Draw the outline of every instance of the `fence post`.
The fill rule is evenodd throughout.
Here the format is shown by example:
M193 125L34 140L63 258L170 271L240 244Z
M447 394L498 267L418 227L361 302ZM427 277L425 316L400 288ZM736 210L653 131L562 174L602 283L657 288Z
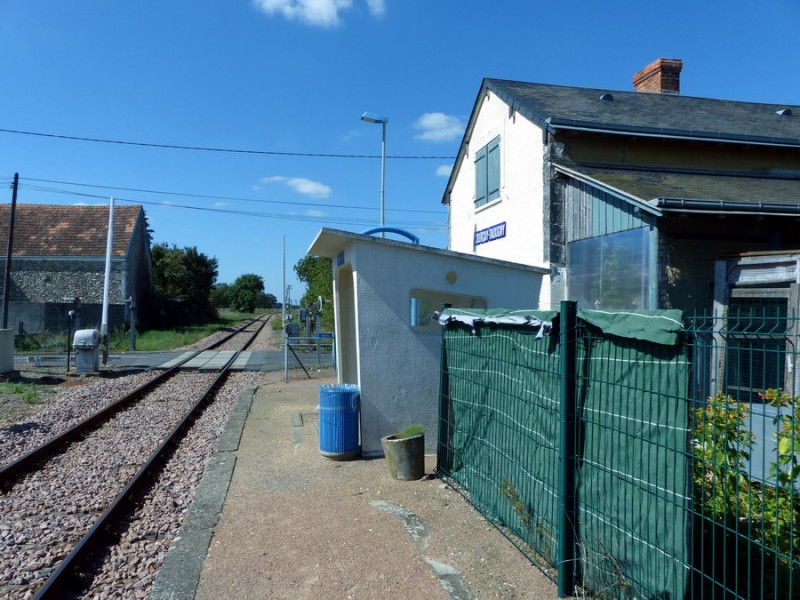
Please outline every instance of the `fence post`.
M558 595L560 598L573 596L575 583L576 539L575 533L576 517L575 478L575 445L577 388L576 383L577 361L577 303L573 301L562 301L560 307L560 381L561 385L560 412L560 439L559 504L557 576Z
M447 367L446 326L441 326L440 357L440 375L439 388L437 462L436 473L452 474L452 453L453 449L451 431L452 418L450 413L451 407L449 396L449 381ZM451 307L451 303L442 303L441 312Z
M284 342L283 346L284 358L284 382L288 383L289 380L288 367L289 337L284 325Z

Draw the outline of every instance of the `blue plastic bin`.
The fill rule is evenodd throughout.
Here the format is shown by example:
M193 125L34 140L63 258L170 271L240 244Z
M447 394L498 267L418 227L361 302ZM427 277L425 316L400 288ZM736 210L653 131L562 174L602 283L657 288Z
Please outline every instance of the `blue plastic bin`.
M358 385L350 384L328 384L320 386L319 399L319 440L320 452L323 456L336 460L348 460L359 456L361 452L359 425L359 411L360 397Z

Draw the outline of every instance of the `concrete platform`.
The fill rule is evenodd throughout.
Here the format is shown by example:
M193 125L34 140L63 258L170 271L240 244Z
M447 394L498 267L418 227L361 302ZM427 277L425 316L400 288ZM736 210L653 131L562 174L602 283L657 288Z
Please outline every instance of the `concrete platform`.
M243 391L183 524L150 591L149 600L291 599L295 600L397 598L412 600L476 600L491 598L540 600L557 597L556 587L457 493L432 476L436 456L426 456L426 479L414 482L392 480L383 458L333 461L319 453L318 386L335 382L329 370L308 379L300 372L288 384L279 380L280 373L265 375L261 386Z

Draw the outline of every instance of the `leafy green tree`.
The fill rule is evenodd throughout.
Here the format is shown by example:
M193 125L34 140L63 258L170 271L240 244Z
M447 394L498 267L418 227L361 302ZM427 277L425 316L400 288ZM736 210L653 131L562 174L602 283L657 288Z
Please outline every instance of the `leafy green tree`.
M178 248L178 246L161 243L153 246L151 250L153 269L154 287L157 299L160 325L184 325L209 322L217 318L216 309L211 305L210 296L218 274L218 263L216 258L210 258L193 247Z
M278 302L275 295L267 293L263 295L262 301L263 303L262 308L275 308Z
M315 306L319 297L323 298L324 302L321 314L321 322L323 330L333 331L334 321L332 301L333 296L332 263L330 258L307 255L294 266L298 279L307 285L307 289L301 300L301 307Z
M219 283L212 288L210 295L210 303L216 308L230 308L244 312L253 312L253 310L274 308L278 302L275 295L263 293L263 283L260 276L244 276L244 280L237 279L235 284ZM250 278L255 277L261 281L259 290L259 282Z
M231 302L231 294L232 286L226 283L218 283L212 288L209 299L212 305L217 309L229 307Z
M230 307L236 311L250 313L264 304L264 282L261 276L253 274L247 274L239 276L232 286L230 293Z

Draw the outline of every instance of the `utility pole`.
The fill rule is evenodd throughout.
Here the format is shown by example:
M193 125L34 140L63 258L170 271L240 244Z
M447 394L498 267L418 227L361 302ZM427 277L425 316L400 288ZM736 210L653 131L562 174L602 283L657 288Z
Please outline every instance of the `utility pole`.
M286 261L285 238L284 234L282 241L282 284L281 284L284 297L281 302L282 306L282 326L286 327L285 326L286 322L286 305L285 301L286 277Z
M111 265L113 253L113 235L114 209L115 201L112 196L109 201L109 215L107 237L106 258L105 267L102 312L100 334L103 347L103 365L107 364L109 349L109 342L108 319L111 271Z
M19 177L18 173L15 172L12 185L12 197L9 222L8 237L6 260L4 277L3 300L3 306L2 329L8 329L8 320L10 293L10 288L11 264L13 245L13 236L15 220L15 212Z

